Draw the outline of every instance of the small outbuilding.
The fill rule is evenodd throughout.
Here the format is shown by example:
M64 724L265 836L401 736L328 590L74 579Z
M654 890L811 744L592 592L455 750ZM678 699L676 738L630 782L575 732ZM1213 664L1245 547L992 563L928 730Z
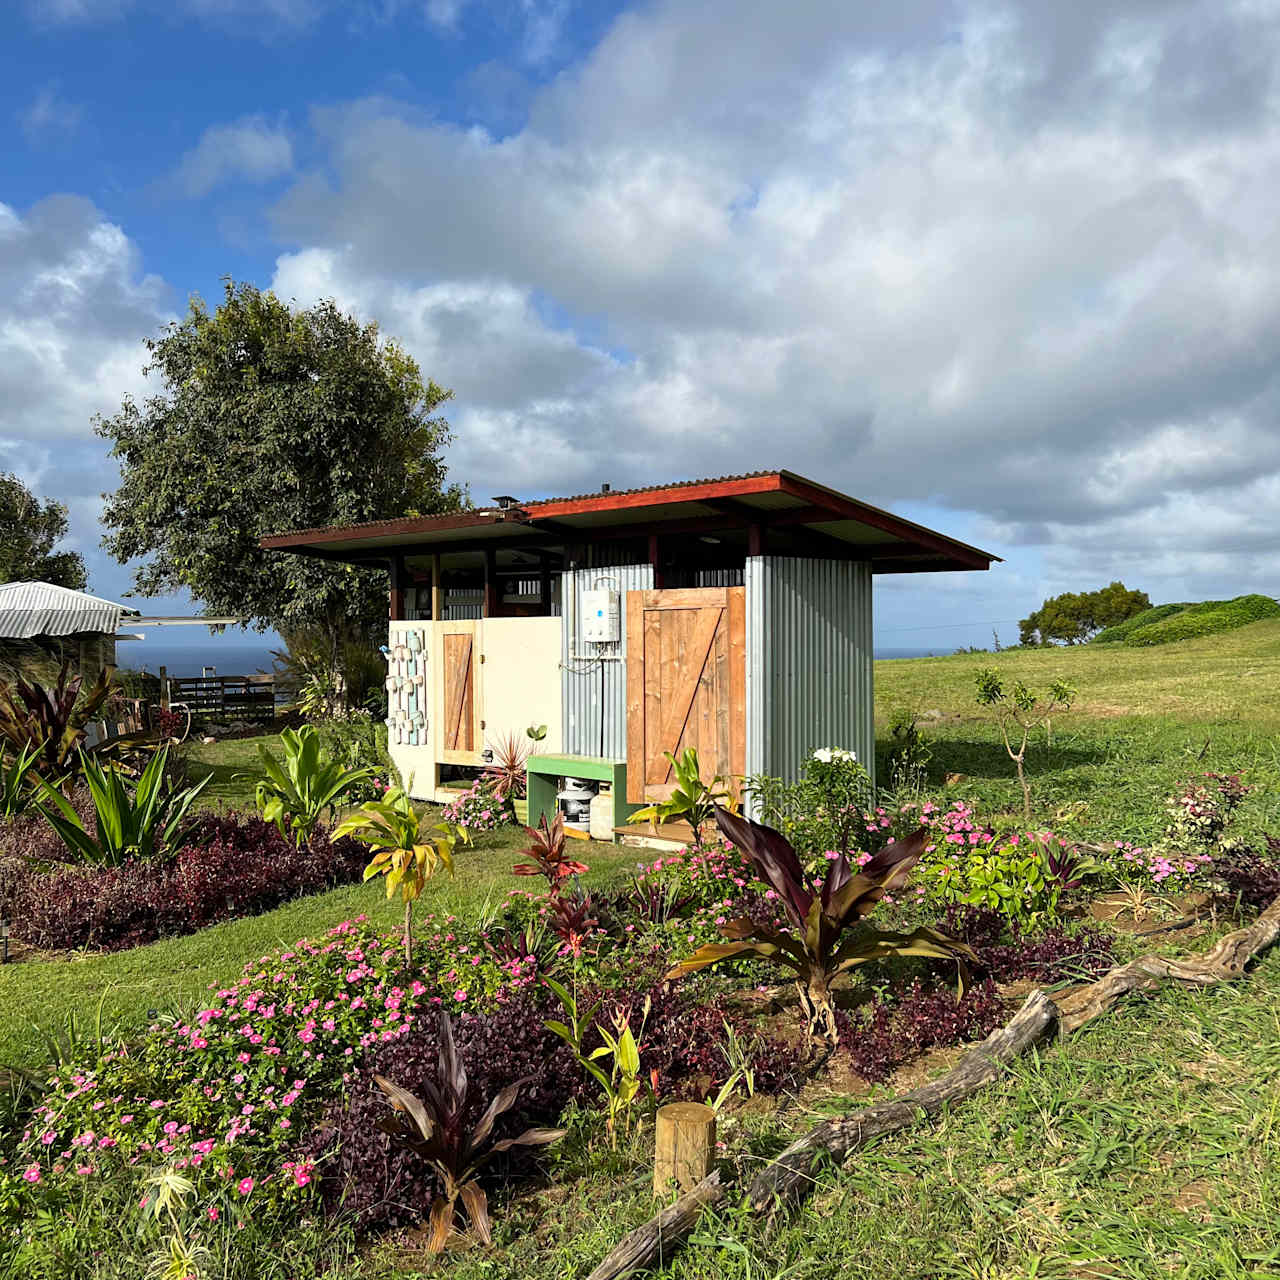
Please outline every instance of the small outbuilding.
M59 665L66 660L91 684L103 669L116 666L116 636L123 618L137 618L138 611L87 593L44 582L12 582L0 584L0 653L8 652L16 666L24 656L36 651Z
M613 783L615 822L636 806L671 792L667 752L696 746L706 771L736 778L761 772L794 779L806 754L819 745L851 746L870 769L874 765L872 575L988 569L998 557L784 470L736 476L525 502L505 495L481 510L286 533L262 539L265 548L388 569L390 576L388 655L389 731L391 757L417 797L444 801L457 792L454 779L486 764L496 739L547 726L530 765L530 818L535 821L561 777L598 778Z

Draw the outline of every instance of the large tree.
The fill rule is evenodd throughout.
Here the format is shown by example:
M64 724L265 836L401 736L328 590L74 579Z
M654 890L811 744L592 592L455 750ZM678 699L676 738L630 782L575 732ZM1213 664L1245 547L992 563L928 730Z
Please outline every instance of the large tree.
M158 393L139 404L127 397L118 413L94 423L121 465L121 486L106 498L104 546L121 562L144 558L134 574L140 594L157 596L185 587L212 612L244 615L257 628L323 636L335 655L352 636L377 632L388 617L386 573L262 550L257 541L265 533L436 512L459 506L464 495L446 483L441 451L449 439L448 423L434 412L453 394L422 377L416 363L395 343L327 300L305 310L291 308L268 291L227 281L223 303L211 314L201 299L192 300L187 316L147 343L150 359L143 372L159 381Z
M1120 581L1114 581L1107 586L1092 592L1068 593L1046 599L1038 609L1020 622L1020 640L1023 645L1038 645L1083 643L1104 628L1115 625L1152 607L1148 596L1144 591L1127 589Z
M68 530L67 508L54 500L39 500L15 474L0 474L0 582L41 581L78 590L84 589L87 581L84 560L78 552L54 550L56 544L66 537Z

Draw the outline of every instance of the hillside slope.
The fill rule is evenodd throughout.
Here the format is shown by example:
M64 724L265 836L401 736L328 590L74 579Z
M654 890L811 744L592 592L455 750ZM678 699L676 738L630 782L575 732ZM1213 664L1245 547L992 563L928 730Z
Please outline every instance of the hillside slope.
M875 665L877 720L882 722L896 708L980 718L974 702L974 677L982 667L993 666L1009 677L1037 685L1059 675L1080 690L1073 718L1168 715L1193 720L1243 720L1264 731L1280 731L1280 619L1270 619L1221 634L1146 648L1089 645L1008 651L997 654L963 654L946 657L879 661Z

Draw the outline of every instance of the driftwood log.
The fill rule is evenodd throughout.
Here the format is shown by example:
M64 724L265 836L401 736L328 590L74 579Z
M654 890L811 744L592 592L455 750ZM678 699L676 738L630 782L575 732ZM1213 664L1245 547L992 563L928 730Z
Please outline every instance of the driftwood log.
M1046 1036L1055 1025L1065 1035L1110 1009L1127 994L1152 990L1167 981L1200 987L1235 979L1243 975L1248 962L1280 940L1280 897L1249 926L1226 935L1201 956L1179 961L1151 954L1115 968L1098 981L1061 996L1056 1003L1041 991L1033 992L1012 1020L972 1051L954 1069L937 1080L896 1098L821 1124L796 1141L751 1182L745 1202L756 1213L769 1213L804 1194L812 1184L815 1163L840 1160L875 1138L907 1127L921 1117L935 1115L944 1105L967 1098L998 1078L1004 1065ZM693 1230L703 1210L722 1202L727 1194L717 1170L628 1236L591 1272L587 1280L620 1280L669 1259Z

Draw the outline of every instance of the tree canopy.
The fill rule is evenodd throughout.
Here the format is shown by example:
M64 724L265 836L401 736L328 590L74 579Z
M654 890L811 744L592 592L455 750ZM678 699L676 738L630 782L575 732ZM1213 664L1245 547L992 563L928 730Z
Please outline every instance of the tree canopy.
M0 474L0 582L40 581L82 591L88 582L83 558L77 551L54 551L56 544L66 537L68 530L67 507L55 501L38 499L15 474Z
M1146 592L1126 588L1122 582L1114 581L1104 588L1084 593L1065 593L1045 600L1039 609L1020 622L1020 640L1023 645L1073 644L1082 643L1104 628L1116 625L1152 607Z
M245 615L258 628L320 631L337 647L343 638L380 627L387 617L386 572L264 551L257 540L273 532L436 512L459 507L465 495L447 484L442 452L450 437L448 423L435 412L453 393L423 378L415 362L397 344L327 300L300 310L251 285L226 281L224 302L211 314L201 299L192 299L187 316L147 343L150 358L144 372L159 383L158 393L139 404L127 396L117 414L94 423L121 466L121 486L106 498L104 546L122 563L144 557L134 576L139 593L151 596L185 588L214 612Z

